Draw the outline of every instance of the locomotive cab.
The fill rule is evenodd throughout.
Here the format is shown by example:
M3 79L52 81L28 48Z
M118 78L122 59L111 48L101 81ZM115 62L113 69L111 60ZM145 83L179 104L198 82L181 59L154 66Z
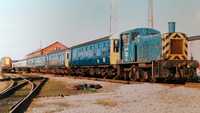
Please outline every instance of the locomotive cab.
M154 60L158 60L160 58L161 54L161 36L160 32L154 29L148 28L139 28L131 30L122 33L120 37L121 47L121 53L120 57L121 59L121 63L125 63L140 62L150 62Z

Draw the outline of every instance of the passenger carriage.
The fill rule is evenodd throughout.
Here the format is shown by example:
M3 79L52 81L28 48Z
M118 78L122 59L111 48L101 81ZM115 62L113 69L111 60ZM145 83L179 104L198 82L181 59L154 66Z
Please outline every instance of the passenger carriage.
M70 68L71 68L73 73L77 75L93 76L98 77L109 78L116 74L116 64L118 64L119 58L119 41L116 37L109 35L111 36L106 36L102 38L91 41L84 43L71 47L71 53Z

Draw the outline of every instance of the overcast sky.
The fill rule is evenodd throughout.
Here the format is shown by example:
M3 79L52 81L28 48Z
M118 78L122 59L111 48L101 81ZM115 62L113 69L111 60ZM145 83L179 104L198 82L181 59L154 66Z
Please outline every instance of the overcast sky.
M109 30L110 0L0 0L0 57L5 56L10 56L14 59L18 59L23 58L23 56L32 51L40 48L40 41L43 47L55 41L60 41L68 46L74 45L79 43L97 38L109 34ZM155 28L160 30L162 32L167 32L167 21L177 21L177 31L185 32L189 35L196 35L200 34L200 0L155 0L154 6L155 22ZM147 12L148 0L118 0L119 2L115 9L117 12L115 18L117 17L118 22L115 22L118 28L117 31L123 31L131 28L142 27L147 26Z

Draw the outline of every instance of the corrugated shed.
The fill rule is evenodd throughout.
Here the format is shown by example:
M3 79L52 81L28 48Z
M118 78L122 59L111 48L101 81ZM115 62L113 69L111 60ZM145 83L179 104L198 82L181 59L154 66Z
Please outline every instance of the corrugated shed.
M198 61L199 63L200 61L200 51L199 53L200 49L200 36L191 36L193 37L189 37L188 41L189 39L189 56L190 60L192 57L193 59ZM200 74L200 66L198 70L199 76Z

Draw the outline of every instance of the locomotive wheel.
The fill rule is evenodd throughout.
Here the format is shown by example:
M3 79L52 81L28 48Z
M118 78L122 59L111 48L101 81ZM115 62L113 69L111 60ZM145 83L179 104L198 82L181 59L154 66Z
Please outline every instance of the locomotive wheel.
M156 82L156 79L154 78L152 78L152 74L151 71L148 71L147 74L148 74L148 78L147 81L152 82Z
M129 76L129 72L127 71L123 72L125 73L124 76L124 80L130 80Z
M149 77L148 79L149 75L148 77L148 72L146 71L144 71L143 76L145 81L148 81Z
M114 78L112 77L113 75L112 69L109 69L108 72L108 78Z
M132 80L136 81L139 80L139 73L138 69L134 68L130 71L129 76L130 76Z
M92 67L89 71L90 76L94 76L94 72L95 73L93 68Z
M143 82L146 80L144 75L144 71L140 69L139 72L139 79L142 83Z

